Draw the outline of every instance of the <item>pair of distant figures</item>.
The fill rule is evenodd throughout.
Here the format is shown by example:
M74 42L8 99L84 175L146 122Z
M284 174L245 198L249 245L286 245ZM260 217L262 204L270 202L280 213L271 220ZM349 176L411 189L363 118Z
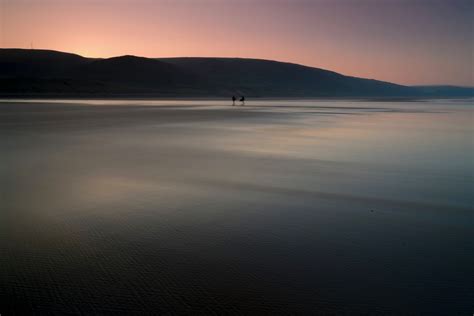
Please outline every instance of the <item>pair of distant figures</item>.
M241 106L244 106L245 104L245 98L246 97L242 96L239 101L241 102ZM235 96L232 96L232 106L235 106L235 103L237 99Z

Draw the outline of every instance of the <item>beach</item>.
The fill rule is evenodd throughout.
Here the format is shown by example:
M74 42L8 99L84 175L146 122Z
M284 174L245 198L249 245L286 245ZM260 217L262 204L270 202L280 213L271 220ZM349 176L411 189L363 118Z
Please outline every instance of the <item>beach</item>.
M474 137L472 100L453 100L372 101L356 100L247 100L246 106L232 106L228 100L0 100L0 217L0 314L61 313L264 314L472 314L474 307L474 194Z

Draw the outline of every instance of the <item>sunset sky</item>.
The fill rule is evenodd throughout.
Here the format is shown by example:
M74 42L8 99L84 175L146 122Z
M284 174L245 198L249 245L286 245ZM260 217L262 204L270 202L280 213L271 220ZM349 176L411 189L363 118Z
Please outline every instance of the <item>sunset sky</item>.
M474 1L466 0L258 0L0 0L1 47L33 48L50 49L71 52L90 57L108 57L128 54L150 57L197 56L246 57L293 62L327 69L354 76L372 78L404 84L440 84L473 85L473 39Z

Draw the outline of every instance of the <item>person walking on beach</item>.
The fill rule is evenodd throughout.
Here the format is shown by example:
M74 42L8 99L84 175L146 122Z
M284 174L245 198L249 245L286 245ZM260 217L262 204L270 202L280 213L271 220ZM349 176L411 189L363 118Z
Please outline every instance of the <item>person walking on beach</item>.
M232 106L235 106L236 97L234 96L232 96Z
M244 106L245 104L245 98L243 95L240 99L241 105Z

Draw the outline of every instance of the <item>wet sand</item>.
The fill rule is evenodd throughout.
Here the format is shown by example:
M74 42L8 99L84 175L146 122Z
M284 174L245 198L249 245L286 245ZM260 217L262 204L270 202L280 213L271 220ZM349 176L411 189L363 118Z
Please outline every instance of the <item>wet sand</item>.
M231 107L220 101L77 101L46 100L29 102L0 101L0 209L0 312L4 314L122 313L289 314L470 314L473 310L474 284L473 111L469 101L364 102L360 101L254 101L243 107Z

